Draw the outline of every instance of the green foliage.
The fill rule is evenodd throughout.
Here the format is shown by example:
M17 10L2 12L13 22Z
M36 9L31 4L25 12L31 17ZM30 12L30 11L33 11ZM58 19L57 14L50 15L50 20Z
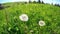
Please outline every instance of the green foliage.
M2 10L0 10L0 34L60 34L60 24L59 26L60 22L60 7L50 5L46 4L41 4L35 3L37 4L33 3L28 4L18 3L8 3L4 5L9 6L11 7L7 8L6 8ZM19 16L22 14L27 14L29 16L29 20L26 22L22 22L19 18ZM41 26L40 27L38 23L39 21L40 20L44 20L46 24L46 25L42 27ZM33 32L31 32L32 29Z

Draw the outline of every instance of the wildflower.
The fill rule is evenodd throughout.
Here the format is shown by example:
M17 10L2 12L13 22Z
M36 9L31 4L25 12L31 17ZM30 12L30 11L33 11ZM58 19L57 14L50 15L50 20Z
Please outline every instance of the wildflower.
M39 22L40 27L41 26L45 26L45 22L41 20Z
M23 21L28 21L28 16L25 14L23 14L19 16L20 20Z

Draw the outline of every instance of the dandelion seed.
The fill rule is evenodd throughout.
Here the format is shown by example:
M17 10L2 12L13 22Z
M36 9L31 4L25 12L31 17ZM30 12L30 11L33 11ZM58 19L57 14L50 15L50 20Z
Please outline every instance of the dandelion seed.
M39 22L40 27L41 26L45 26L45 22L41 20Z
M25 14L23 14L19 16L20 20L23 21L28 21L28 16Z

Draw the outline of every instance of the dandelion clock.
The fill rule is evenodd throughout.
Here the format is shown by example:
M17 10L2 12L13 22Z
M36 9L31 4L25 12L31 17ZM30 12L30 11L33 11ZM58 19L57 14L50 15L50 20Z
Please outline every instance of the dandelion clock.
M39 22L40 27L41 26L45 26L45 22L41 20Z
M28 16L25 14L23 14L19 16L19 19L22 21L28 21Z

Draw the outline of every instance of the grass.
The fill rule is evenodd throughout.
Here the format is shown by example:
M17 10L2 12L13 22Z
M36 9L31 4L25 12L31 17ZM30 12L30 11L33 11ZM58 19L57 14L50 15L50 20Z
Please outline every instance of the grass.
M43 4L33 3L28 4L18 3L6 3L8 4L4 4L4 6L10 6L10 7L2 9L1 11L0 9L0 34L60 34L60 7L55 6L47 4ZM29 16L29 20L26 22L22 22L19 18L19 16L22 14L27 14ZM46 25L42 27L40 26L39 26L38 22L40 21L38 20L42 20L45 21ZM32 31L34 32L31 32Z

